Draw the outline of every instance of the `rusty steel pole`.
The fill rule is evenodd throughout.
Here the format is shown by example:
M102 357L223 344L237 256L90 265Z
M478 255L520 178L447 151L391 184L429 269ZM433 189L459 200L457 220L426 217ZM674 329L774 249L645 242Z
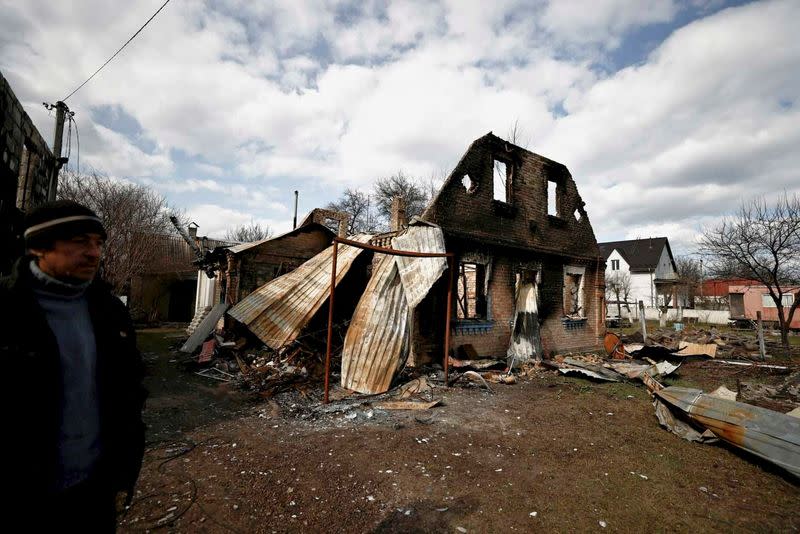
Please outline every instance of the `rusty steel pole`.
M454 280L454 256L448 256L447 258L449 273L449 280L447 294L446 316L445 327L444 360L444 364L445 386L448 387L449 369L449 359L450 337L450 324L452 309L452 299Z
M338 241L334 237L333 245L332 262L331 281L328 316L327 338L327 342L325 366L324 397L324 403L329 404L329 382L331 355L332 336L333 316L335 294L338 248Z

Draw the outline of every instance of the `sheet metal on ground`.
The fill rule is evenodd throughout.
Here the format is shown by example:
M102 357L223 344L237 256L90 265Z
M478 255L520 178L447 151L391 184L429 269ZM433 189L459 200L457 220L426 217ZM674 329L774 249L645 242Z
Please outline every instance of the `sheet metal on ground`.
M304 326L307 324L328 298L330 289L332 254L332 245L294 270L265 284L243 299L228 312L230 316L247 326L259 339L272 349L277 350L295 340ZM339 284L363 249L346 245L339 245L338 249L336 285ZM359 235L352 239L364 243L368 242L371 236L367 235Z
M230 305L226 303L217 303L209 313L202 321L180 349L181 352L190 353L194 352L214 329L217 323L222 317Z
M775 411L739 402L717 398L695 389L672 386L654 392L658 399L683 412L690 420L711 431L716 437L769 461L785 469L796 477L800 477L800 419L795 418ZM681 432L675 432L685 437Z
M342 356L341 386L362 393L379 393L387 391L395 374L408 358L410 343L410 319L414 308L426 295L435 281L441 276L447 265L445 258L415 258L384 255L380 260L357 307L346 335ZM418 222L408 228L407 233L393 239L393 247L398 250L445 253L443 233L439 227Z

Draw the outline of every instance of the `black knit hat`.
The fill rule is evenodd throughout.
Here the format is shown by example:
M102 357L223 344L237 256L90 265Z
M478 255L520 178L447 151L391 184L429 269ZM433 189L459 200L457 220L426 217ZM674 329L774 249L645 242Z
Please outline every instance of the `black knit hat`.
M24 222L24 237L26 248L50 248L56 240L67 239L86 233L97 233L106 239L106 232L99 217L90 209L76 202L69 200L60 200L46 203L35 208L26 214Z

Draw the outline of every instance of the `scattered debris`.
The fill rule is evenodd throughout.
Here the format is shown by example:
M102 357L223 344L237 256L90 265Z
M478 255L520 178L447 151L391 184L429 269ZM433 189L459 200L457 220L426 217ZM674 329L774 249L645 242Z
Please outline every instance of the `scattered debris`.
M374 407L378 409L389 410L427 410L437 405L442 401L438 400L429 402L407 401L386 401L375 404Z
M197 375L225 382L228 382L235 378L235 375L230 374L215 367L210 367L194 373Z
M213 357L214 353L217 343L216 339L212 339L207 341L202 344L202 349L198 357L198 363L206 363L210 361Z
M709 394L710 396L722 399L734 401L737 399L737 392L732 391L723 385L715 390Z
M501 360L491 359L460 360L450 357L449 360L449 365L453 368L458 369L462 369L482 370L500 367L502 368L506 366L506 362Z
M693 343L682 341L679 344L679 351L675 354L682 356L708 356L712 358L716 356L718 345L714 343L708 344L703 344Z

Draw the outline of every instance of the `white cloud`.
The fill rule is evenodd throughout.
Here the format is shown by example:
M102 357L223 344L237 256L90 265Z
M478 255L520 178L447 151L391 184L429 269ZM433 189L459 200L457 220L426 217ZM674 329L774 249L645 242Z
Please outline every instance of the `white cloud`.
M346 185L369 186L374 179L401 170L424 178L453 164L473 139L491 130L503 136L516 120L530 140L530 149L567 164L577 180L598 237L608 239L657 228L685 235L672 223L691 230L706 216L729 212L740 198L768 189L797 189L800 77L800 47L793 25L800 17L798 2L764 2L720 11L676 31L639 65L607 73L608 53L636 31L651 24L668 23L688 6L668 0L599 0L595 2L502 0L488 5L481 1L403 2L266 2L185 0L168 6L128 48L69 102L81 126L82 160L111 174L149 180L176 203L188 202L201 207L220 206L209 225L222 225L222 213L247 222L255 215L288 221L291 190L307 185L304 201L324 205ZM0 65L47 140L52 137L52 120L38 103L61 98L108 57L157 6L140 4L113 6L99 0L85 0L80 4L0 1ZM92 123L90 109L100 106L125 109L141 126L140 138ZM697 7L713 12L716 0L696 0ZM139 139L152 140L153 151L136 146Z
M649 24L670 22L678 10L674 0L553 0L546 6L542 19L542 26L554 35L560 42L574 44L598 44L611 49L618 47L621 36L628 30Z
M194 205L187 208L187 216L199 225L198 234L218 238L223 238L227 230L231 230L240 225L248 225L252 223L257 223L264 227L269 227L276 235L291 229L291 220L274 218L254 217L251 213L229 208L216 204L207 203Z

